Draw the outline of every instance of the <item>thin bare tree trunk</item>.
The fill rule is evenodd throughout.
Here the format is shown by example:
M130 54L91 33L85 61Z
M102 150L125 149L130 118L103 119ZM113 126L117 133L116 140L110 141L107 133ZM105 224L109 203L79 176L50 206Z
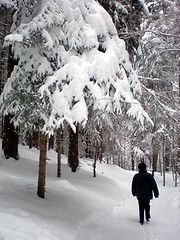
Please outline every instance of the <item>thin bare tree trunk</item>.
M45 196L45 192L46 176L46 166L47 150L47 135L43 134L41 134L40 139L40 150L39 167L39 171L38 182L38 186L37 195L42 198L46 197Z
M60 127L57 131L57 177L61 177L61 129Z
M162 151L163 163L163 186L165 186L165 175L166 167L165 154L165 144L164 135L163 138L163 144L162 149L163 153Z
M152 176L154 176L154 172L157 171L157 163L158 155L157 144L156 139L157 138L153 137L152 142L152 155L153 153L152 158ZM153 135L156 131L156 123L154 123L154 126L152 131Z
M96 166L98 154L98 145L96 144L95 148L94 157L93 170L93 177L96 177Z
M135 169L134 155L132 152L131 157L131 170L134 171Z

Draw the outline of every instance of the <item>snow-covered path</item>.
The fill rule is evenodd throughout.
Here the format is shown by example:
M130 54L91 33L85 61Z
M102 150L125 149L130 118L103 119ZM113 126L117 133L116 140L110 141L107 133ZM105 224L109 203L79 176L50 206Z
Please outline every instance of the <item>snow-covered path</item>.
M83 160L77 174L72 173L66 163L66 157L63 158L62 175L61 179L56 179L56 155L54 151L48 152L47 178L46 195L45 199L38 198L36 194L38 166L38 156L39 152L35 149L30 150L26 147L20 146L20 151L21 159L17 161L10 159L6 161L0 153L0 240L105 240L175 240L179 239L180 233L180 185L176 188L173 186L172 177L167 175L166 187L162 187L162 177L157 173L155 177L160 191L160 197L151 201L151 214L152 218L150 223L145 223L142 227L138 221L138 206L136 198L133 198L131 194L131 185L132 177L136 172L126 171L116 166L102 164L98 164L97 169L97 178L92 178L92 169L90 161Z

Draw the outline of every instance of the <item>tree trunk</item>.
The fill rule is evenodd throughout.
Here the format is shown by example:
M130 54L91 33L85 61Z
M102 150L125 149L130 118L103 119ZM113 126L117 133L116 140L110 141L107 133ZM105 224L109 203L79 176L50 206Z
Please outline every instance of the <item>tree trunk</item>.
M93 158L93 151L91 150L90 135L88 134L87 133L85 141L86 143L85 154L86 158Z
M46 175L46 166L47 150L47 135L43 134L41 134L40 139L40 149L39 166L39 171L38 182L38 186L37 195L42 198L46 197L45 196L45 191Z
M158 171L157 170L157 163L158 155L156 149L152 149L155 150L153 152L153 156L152 169L152 176L154 176L154 172ZM153 147L154 147L154 146L153 145Z
M119 168L121 164L120 163L120 154L118 154L118 166Z
M28 135L28 144L30 150L33 146L33 141L31 132L29 132Z
M17 132L15 131L13 123L11 122L12 116L10 115L8 115L4 117L3 129L3 133L2 148L4 152L5 158L7 159L11 157L17 160L19 159L18 148L18 142L19 138Z
M165 186L165 177L166 165L165 152L165 144L164 135L163 138L163 142L162 146L163 144L162 149L163 164L163 186Z
M53 149L54 149L54 135L50 137L48 143L48 150Z
M157 142L155 137L153 137L152 142L152 155L153 153L152 158L152 176L154 176L154 172L157 171L157 165L158 153L157 146ZM154 134L156 131L156 123L154 123L154 125L152 133Z
M60 127L57 131L57 177L61 177L61 129Z
M109 164L109 155L107 153L107 164Z
M132 152L131 157L131 170L134 171L135 169L134 155Z
M93 170L93 177L96 177L96 166L98 154L98 148L97 143L95 147L94 157Z
M103 153L102 155L103 151L103 147L102 140L103 142L102 137L102 130L99 131L100 141L100 145L98 149L98 155L100 163L102 163Z
M69 127L69 146L68 157L68 161L69 165L72 170L72 172L76 172L76 170L79 164L78 153L78 126L76 126L76 132L73 131L71 127Z

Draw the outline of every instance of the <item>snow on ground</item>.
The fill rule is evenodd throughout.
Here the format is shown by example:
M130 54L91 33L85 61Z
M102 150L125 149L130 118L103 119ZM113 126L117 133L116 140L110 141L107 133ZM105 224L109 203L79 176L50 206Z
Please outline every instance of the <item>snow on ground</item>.
M72 173L70 169L67 165L67 159L63 155L62 178L56 178L56 154L53 150L48 152L47 169L46 199L39 198L36 193L37 184L39 151L35 149L30 150L26 147L20 146L20 160L10 159L6 160L1 151L0 156L0 240L121 240L175 240L179 239L180 233L180 185L175 189L171 175L167 175L166 187L162 187L162 177L158 174L154 175L160 191L160 197L151 201L151 214L152 218L150 223L145 223L142 227L138 221L138 206L136 198L132 197L131 192L131 185L132 177L136 172L126 171L116 166L98 163L97 170L97 178L92 178L92 161L83 159L77 173Z

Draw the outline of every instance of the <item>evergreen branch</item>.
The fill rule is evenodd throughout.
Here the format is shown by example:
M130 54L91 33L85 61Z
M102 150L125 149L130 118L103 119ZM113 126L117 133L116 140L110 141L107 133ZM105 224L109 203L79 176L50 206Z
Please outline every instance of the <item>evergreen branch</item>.
M152 78L148 77L138 76L138 79L143 80L157 81L163 81L163 79L156 78Z
M144 34L149 32L155 34L157 36L171 37L176 38L180 38L180 35L169 34L160 32L156 32L151 30L146 30L142 33Z

